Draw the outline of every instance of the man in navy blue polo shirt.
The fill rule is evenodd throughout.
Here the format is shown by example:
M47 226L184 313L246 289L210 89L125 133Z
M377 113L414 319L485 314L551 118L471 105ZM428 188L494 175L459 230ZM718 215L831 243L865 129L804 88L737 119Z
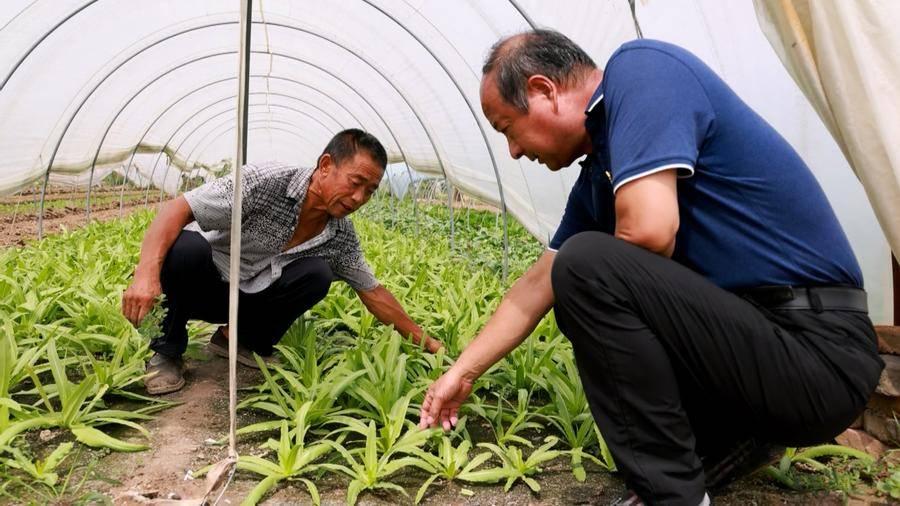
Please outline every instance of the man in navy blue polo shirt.
M515 283L485 327L450 370L430 387L422 406L421 425L451 427L476 378L525 339L552 306L562 332L571 340L584 388L595 419L633 493L620 504L708 504L707 492L776 456L779 446L809 445L832 439L859 416L884 366L877 353L859 266L835 215L812 173L787 142L693 54L670 44L646 40L626 43L613 54L602 72L574 42L554 31L536 30L503 39L493 47L484 66L480 100L486 117L508 140L511 157L536 160L555 171L586 155L559 227L544 255Z

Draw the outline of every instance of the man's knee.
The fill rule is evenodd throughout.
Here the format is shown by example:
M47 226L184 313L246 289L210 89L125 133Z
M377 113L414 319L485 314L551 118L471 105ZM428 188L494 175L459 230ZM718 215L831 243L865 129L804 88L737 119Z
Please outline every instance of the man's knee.
M551 280L556 300L565 300L566 296L571 293L574 284L583 283L586 279L595 277L611 271L607 266L617 254L622 245L621 241L608 234L600 232L582 232L567 239L555 256L551 272Z
M309 282L318 301L323 299L329 291L330 285L334 278L332 270L326 261L321 258L314 258L310 267L310 271L308 275Z

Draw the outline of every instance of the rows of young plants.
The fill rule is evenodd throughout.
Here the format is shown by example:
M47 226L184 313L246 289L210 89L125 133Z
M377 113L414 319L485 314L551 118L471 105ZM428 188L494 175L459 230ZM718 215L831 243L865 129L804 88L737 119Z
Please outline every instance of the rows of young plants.
M16 215L22 217L36 215L39 211L39 204L34 201L29 202L14 202L0 203L0 217ZM44 206L45 212L70 209L83 211L85 207L85 198L82 194L80 197L59 199L47 199ZM94 197L90 200L92 209L107 208L117 205L120 201L120 195L103 195ZM132 193L125 196L121 199L125 206L146 201L145 195L141 193ZM149 199L150 203L156 204L156 195L151 195Z
M414 206L378 198L353 217L368 259L382 282L394 293L415 320L446 346L443 352L430 355L376 322L345 283L335 283L327 297L291 328L279 345L280 366L262 364L263 382L240 396L240 410L254 413L255 422L239 429L241 448L261 446L264 451L242 452L239 477L259 480L245 502L256 503L284 481L303 483L316 503L320 480L345 485L347 502L353 504L362 492L385 491L419 502L450 481L466 487L497 482L507 490L518 483L540 491L540 471L548 466L570 469L574 479L584 480L590 467L612 470L615 466L592 419L581 388L569 345L549 315L524 344L480 378L457 428L450 433L416 428L418 410L425 388L447 368L487 320L508 286L501 279L502 223L494 213L456 210L454 245L449 244L449 214L444 206ZM85 446L137 452L151 444L142 423L169 404L143 395L141 386L149 336L156 332L161 314L157 311L137 331L120 314L121 293L128 283L151 212L139 212L125 219L94 224L74 232L60 234L23 248L0 251L0 490L0 494L19 498L25 489L38 502L71 491L72 459L66 455ZM541 253L541 246L514 222L510 228L510 280L514 280ZM793 470L822 454L789 453L774 474L783 482L800 487ZM42 445L39 431L63 434L56 445Z
M56 471L76 444L122 451L146 450L148 432L140 424L171 403L140 395L149 341L144 337L156 323L150 319L140 331L124 320L119 310L121 293L130 277L142 232L152 216L145 212L120 221L97 223L74 232L64 232L20 249L13 248L0 252L0 479L0 493L8 495L21 486L31 490L34 500L61 492ZM63 441L46 458L40 459L36 449L47 450L34 438L36 431L66 432ZM127 440L109 435L109 428L115 426L133 429L137 437Z
M327 297L289 331L278 348L283 365L261 365L265 380L239 407L264 413L270 418L238 429L243 439L259 433L270 457L242 456L237 467L258 475L260 480L246 500L253 504L281 480L304 482L314 502L318 502L317 480L325 474L347 475L347 501L352 505L365 490L390 489L403 496L409 492L395 478L400 475L418 482L412 499L418 503L434 487L453 480L459 483L501 483L506 490L520 481L536 492L541 489L536 475L551 461L570 466L576 480L586 479L585 460L610 470L615 466L591 417L579 381L569 345L550 317L537 329L529 341L479 379L457 429L446 434L438 430L421 430L416 426L418 411L426 387L448 368L494 310L506 288L500 277L501 228L493 213L458 214L454 249L449 248L447 211L440 207L419 207L417 216L410 204L394 207L372 203L354 220L369 261L380 278L421 326L444 343L445 351L432 355L407 342L391 329L377 324L346 285L336 283ZM541 253L541 246L518 225L511 226L511 280L518 276Z

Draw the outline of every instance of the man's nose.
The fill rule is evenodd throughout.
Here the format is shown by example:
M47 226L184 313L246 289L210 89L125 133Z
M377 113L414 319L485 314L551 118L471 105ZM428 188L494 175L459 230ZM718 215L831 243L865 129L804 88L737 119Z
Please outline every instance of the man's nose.
M512 141L508 141L509 150L510 154L513 159L519 159L524 153L524 151L519 145Z

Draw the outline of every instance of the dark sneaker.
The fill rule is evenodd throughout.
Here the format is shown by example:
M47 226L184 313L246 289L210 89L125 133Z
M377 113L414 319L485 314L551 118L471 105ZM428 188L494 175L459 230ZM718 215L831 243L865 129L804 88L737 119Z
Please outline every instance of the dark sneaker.
M753 439L749 439L739 443L724 455L714 459L703 459L704 470L706 475L706 482L708 489L714 490L723 488L734 481L757 471L766 466L778 461L783 456L786 447L763 442Z
M144 380L145 387L148 393L152 395L164 394L174 392L179 390L184 386L185 382L182 371L183 366L183 362L181 358L173 358L157 353L156 352L146 364L146 371L148 375Z
M228 338L224 334L220 326L211 337L207 346L208 350L216 355L224 358L228 358L229 354L228 348L229 344ZM253 355L253 352L238 344L237 362L251 368L260 369ZM278 360L273 357L260 357L268 364L278 364Z

